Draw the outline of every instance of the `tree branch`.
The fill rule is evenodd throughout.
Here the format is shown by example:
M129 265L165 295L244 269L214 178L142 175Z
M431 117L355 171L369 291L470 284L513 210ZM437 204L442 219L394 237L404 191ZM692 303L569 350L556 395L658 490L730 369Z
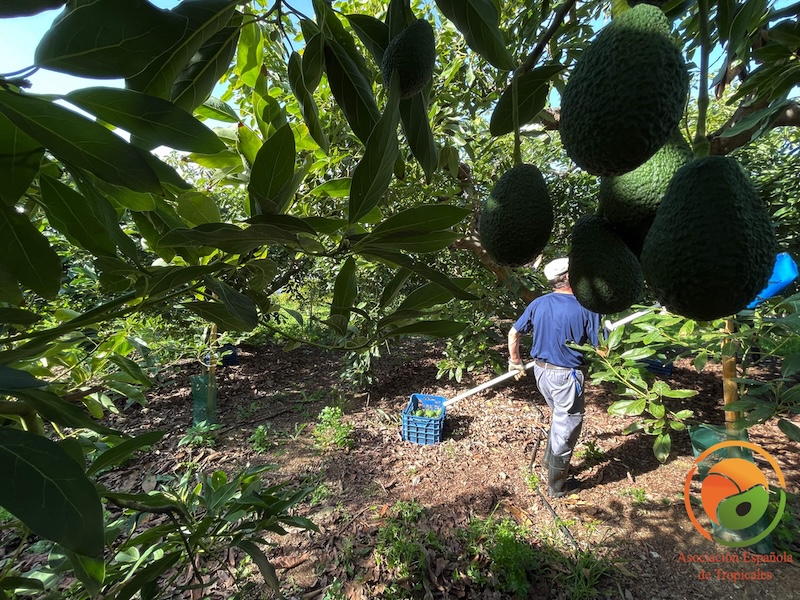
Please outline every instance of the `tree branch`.
M575 4L577 0L566 0L554 14L552 22L544 34L525 61L517 70L515 75L521 75L532 70L543 53L545 48L560 26L567 14Z
M766 107L767 101L744 107L740 106L727 122L708 136L711 144L711 155L725 155L749 143L753 135L761 125L757 124L751 128L729 137L722 137L723 133L748 116L756 111ZM800 104L793 102L785 107L772 124L771 128L784 127L800 127Z

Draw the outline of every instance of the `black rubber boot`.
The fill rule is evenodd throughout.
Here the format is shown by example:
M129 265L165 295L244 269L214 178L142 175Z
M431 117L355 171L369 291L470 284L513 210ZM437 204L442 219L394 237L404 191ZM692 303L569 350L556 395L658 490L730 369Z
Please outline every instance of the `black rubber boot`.
M559 498L564 496L571 491L567 484L569 465L569 459L567 459L548 454L548 459L547 463L548 471L548 495L552 498Z

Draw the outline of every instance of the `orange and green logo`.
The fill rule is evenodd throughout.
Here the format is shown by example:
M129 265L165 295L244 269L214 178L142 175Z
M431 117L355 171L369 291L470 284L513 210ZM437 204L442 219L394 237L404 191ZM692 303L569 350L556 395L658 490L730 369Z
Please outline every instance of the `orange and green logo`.
M779 524L786 506L785 479L777 461L761 447L750 442L730 440L715 444L699 455L687 474L684 487L685 506L690 519L697 530L708 539L729 547L743 547L752 545L763 539ZM740 457L723 458L712 466L701 483L701 503L704 511L714 524L727 530L738 531L749 537L733 541L721 539L702 527L695 514L690 499L691 484L701 462L715 453L724 450L730 451L734 447L751 451L763 457L773 470L778 483L778 509L772 521L763 527L756 527L767 512L770 500L770 488L766 475L754 462Z

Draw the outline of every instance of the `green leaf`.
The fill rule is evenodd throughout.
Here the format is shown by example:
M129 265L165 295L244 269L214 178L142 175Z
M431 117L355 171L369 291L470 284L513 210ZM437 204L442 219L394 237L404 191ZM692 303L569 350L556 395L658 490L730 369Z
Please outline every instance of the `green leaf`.
M408 325L396 328L385 334L385 337L393 337L403 335L425 335L440 338L453 337L461 333L467 327L467 323L445 320L437 320L435 321L421 321Z
M393 39L414 21L415 17L410 5L410 0L390 0L386 13L386 24L389 35L389 39Z
M458 233L447 231L435 231L422 234L413 234L409 235L397 234L382 236L375 238L369 237L362 240L353 247L356 252L369 252L373 248L396 249L403 250L414 253L424 253L435 252L448 247L459 237Z
M12 394L31 406L43 419L63 426L77 428L85 428L106 435L118 435L118 431L102 425L84 412L78 405L64 400L56 394L48 391L33 389L12 391Z
M624 327L619 327L611 331L607 339L607 344L608 348L612 350L616 348L622 340L624 332Z
M670 398L687 398L692 397L698 394L698 390L674 389L668 389L663 392L663 396Z
M427 283L416 289L408 295L398 307L398 311L411 309L420 310L430 308L437 305L444 304L453 299L453 294L449 291L434 283ZM452 281L458 285L465 288L472 282L472 278L453 278Z
M419 235L449 229L471 214L471 210L451 205L442 204L440 205L423 205L403 210L385 220L375 227L369 235L372 239L396 235L408 236L413 235Z
M381 309L385 308L395 300L399 294L403 286L411 275L412 272L403 268L398 270L390 282L385 286L381 296L379 305Z
M793 353L784 357L781 366L781 377L791 377L800 371L800 353Z
M184 35L187 27L187 19L173 12L157 8L145 0L129 0L125 2L114 0L96 0L92 2L85 2L65 12L43 36L36 49L34 58L36 66L73 75L101 79L131 77L146 68L157 55L174 45L175 41Z
M186 192L175 199L177 212L179 216L193 226L195 226L207 223L219 222L221 218L219 209L214 199L204 193L198 192Z
M691 417L693 415L693 411L688 409L684 409L679 411L673 415L673 418L680 421L684 420Z
M248 296L237 291L227 284L215 278L211 277L208 281L207 289L211 291L221 300L228 310L237 320L245 325L247 331L254 329L257 326L259 317L256 307L252 300Z
M45 589L44 584L40 579L10 576L5 576L0 582L0 590L31 590L44 592Z
M621 359L632 361L637 361L654 355L657 352L651 348L634 348L623 352L620 356Z
M226 146L214 132L184 110L165 100L135 91L115 88L93 87L76 90L66 95L66 100L107 122L128 131L131 135L144 141L148 148L163 146L180 150L208 154L213 154L225 150Z
M222 76L227 72L236 49L242 20L242 13L234 11L227 26L219 31L200 47L188 64L178 75L172 87L170 94L170 101L190 112L203 104L210 95Z
M293 51L289 59L288 66L288 76L291 89L293 93L298 101L304 121L309 129L310 134L324 152L327 153L329 148L329 142L320 122L318 108L313 96L306 87L303 77L300 55Z
M503 35L498 26L500 17L497 4L492 0L436 0L436 4L447 19L451 21L462 34L468 46L483 57L491 64L501 70L509 71L515 69L515 62L508 50Z
M385 110L375 127L367 142L364 155L354 170L351 187L348 215L350 223L356 223L378 205L390 184L396 159L398 155L397 130L399 119L399 106L400 98L399 79L393 77Z
M363 142L367 142L380 117L380 112L377 106L370 84L344 49L336 41L325 38L324 47L325 68L330 88L338 105L341 109L356 136Z
M118 593L114 596L114 600L130 600L136 593L141 591L148 583L156 581L160 576L175 565L181 558L183 554L182 550L167 554L139 569L120 589Z
M275 226L262 224L252 225L244 229L232 224L220 223L210 223L190 229L173 229L159 239L159 245L166 247L171 247L187 245L214 247L233 254L242 254L259 247L274 244L297 246L297 236Z
M370 256L379 261L396 268L403 267L416 273L450 291L456 298L464 300L477 300L478 297L466 291L452 281L449 277L425 264L417 261L406 255L390 250L372 249L368 252L363 252L364 256Z
M322 33L317 33L308 39L303 51L301 67L304 81L307 89L312 94L317 88L324 72L324 43Z
M157 56L151 55L151 61L144 70L126 79L126 87L153 96L169 100L171 96L172 87L179 75L190 62L194 61L202 46L229 23L234 12L236 0L197 0L180 2L172 12L187 20L187 26L183 34L172 38L172 45Z
M426 105L427 94L421 93L407 99L400 101L400 114L404 133L412 153L422 168L429 183L438 164L438 154L436 145L430 125Z
M151 166L137 149L127 144L124 140L101 125L82 116L73 111L37 97L2 91L0 95L0 111L19 128L43 145L60 160L91 172L99 178L114 184L126 186L133 190L147 192L158 192L161 188L158 177Z
M236 54L236 61L234 72L238 74L242 83L254 89L263 64L264 50L264 41L260 22L253 19L254 15L247 11L248 23L242 27Z
M101 558L104 546L104 530L102 506L93 484L70 456L56 444L45 438L29 432L4 427L0 429L0 479L14 484L0 486L0 504L24 523L32 532L41 537L58 543L67 549L87 557Z
M317 235L317 230L312 226L309 220L283 214L277 214L273 215L258 215L247 220L247 222L257 224L264 224L273 225L282 228L291 233L305 233L313 235Z
M292 184L295 172L295 159L296 153L294 135L288 124L280 128L268 139L264 143L259 150L252 167L248 189L251 200L259 209L257 214L265 213L272 214L284 212L290 205L294 195L294 190Z
M26 134L4 116L0 114L0 148L4 149L0 155L0 180L4 181L0 189L0 202L12 205L24 194L39 171L40 166L45 150L41 144Z
M627 435L638 432L644 430L644 424L640 422L634 422L625 427L622 432L623 435Z
M21 326L25 326L30 325L40 320L42 317L30 311L22 309L10 307L0 307L0 323L5 324L11 324ZM0 286L4 285L4 282L0 280Z
M41 191L41 200L51 225L75 245L85 248L97 256L107 256L112 257L116 255L116 245L107 227L108 215L102 213L110 213L115 223L117 218L113 208L103 197L94 197L100 202L95 202L55 179L42 174L39 179Z
M94 558L82 556L68 550L64 550L75 575L82 584L87 592L92 596L96 596L101 591L103 583L105 579L105 561L101 558Z
M0 264L16 277L17 281L44 297L50 299L56 296L60 288L62 268L60 259L47 240L31 223L27 217L10 207L0 204Z
M492 114L490 122L490 133L494 136L503 135L514 131L513 110L513 99L514 89L517 88L518 100L518 122L520 126L531 122L545 106L550 88L549 82L557 75L564 71L565 67L559 64L552 64L537 68L514 79L501 96Z
M66 0L5 0L0 7L0 18L17 17L34 15L49 10L56 9L64 5ZM0 582L1 587L3 582Z
M379 66L382 62L384 53L390 39L390 30L388 26L376 18L369 15L361 14L349 14L345 16L360 40L373 57Z
M9 394L13 393L13 391L45 387L48 383L38 379L26 371L0 365L0 393Z
M245 551L251 558L258 567L265 581L280 600L283 600L284 596L281 594L280 587L275 568L256 544L246 539L238 541L235 545Z
M706 352L701 352L694 358L693 365L696 371L698 372L702 371L708 360L708 356Z
M161 441L166 433L165 431L150 431L124 441L102 452L92 463L87 471L87 475L92 475L106 468L120 465L137 451L145 447L154 445Z
M643 399L633 399L631 400L619 400L610 405L608 409L609 414L621 416L633 416L640 415L645 409L647 402Z
M194 114L200 118L220 121L230 123L238 123L240 119L234 109L224 101L214 97L209 97L204 103L195 109Z
M309 191L310 196L323 197L341 198L350 196L351 182L350 178L331 179Z
M340 320L333 320L334 325L342 336L346 331L348 322L349 322L351 309L354 305L357 298L356 263L353 257L348 257L342 266L335 280L334 289L330 312L331 317L338 316L343 318Z
M658 461L662 463L666 462L671 449L671 437L669 433L662 433L656 437L653 446L654 454Z
M790 439L795 442L800 442L800 427L785 418L778 419L778 428Z
M649 404L648 410L653 417L657 419L662 419L665 414L665 408L663 404L658 401L651 401Z
M259 150L261 149L263 143L261 138L249 127L241 123L236 128L237 133L236 146L238 152L243 157L246 164L252 168Z
M194 312L206 320L217 324L220 331L250 331L252 328L249 323L243 321L224 304L221 302L198 301L183 303L183 306Z

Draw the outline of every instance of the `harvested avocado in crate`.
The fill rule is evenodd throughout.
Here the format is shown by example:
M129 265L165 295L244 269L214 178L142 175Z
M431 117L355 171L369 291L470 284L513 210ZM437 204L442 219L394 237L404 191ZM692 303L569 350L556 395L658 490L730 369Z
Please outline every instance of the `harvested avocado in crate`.
M402 413L402 440L420 444L433 444L441 441L446 409L444 405L445 398L440 396L421 394L411 394L409 403Z

